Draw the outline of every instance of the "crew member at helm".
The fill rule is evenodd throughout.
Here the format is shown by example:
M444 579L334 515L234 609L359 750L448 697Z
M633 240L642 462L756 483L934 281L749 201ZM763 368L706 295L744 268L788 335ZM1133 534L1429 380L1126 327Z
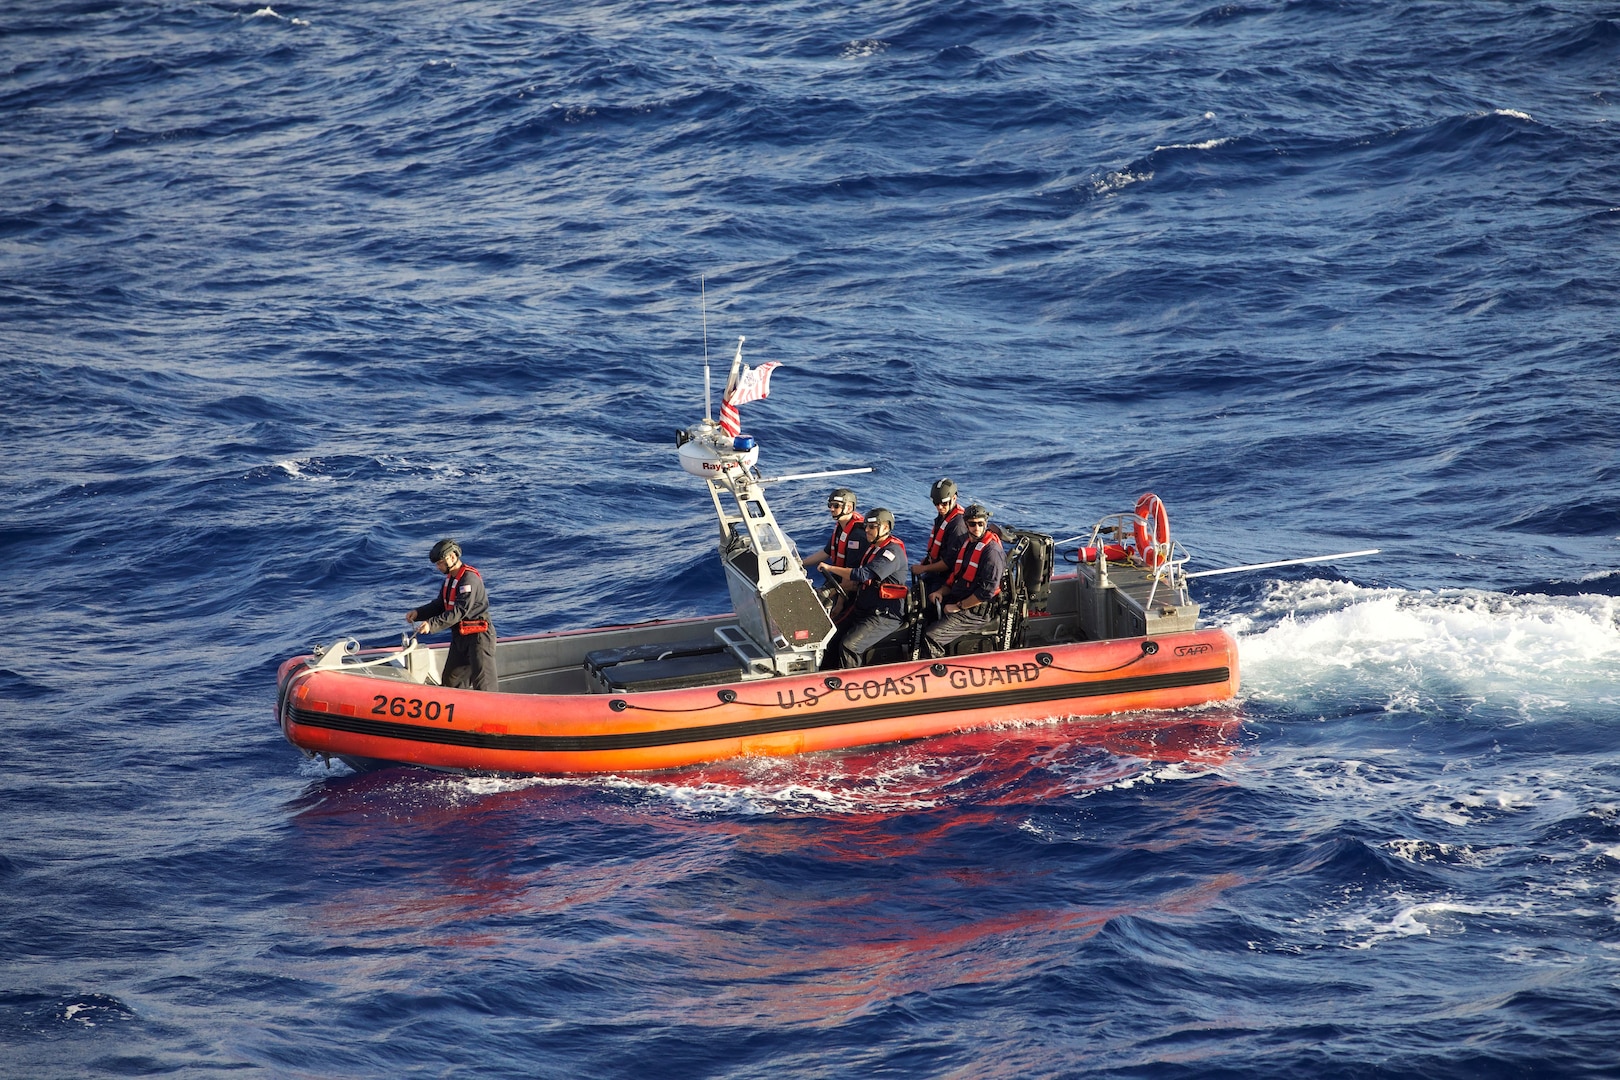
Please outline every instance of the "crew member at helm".
M851 617L830 641L825 656L830 661L836 655L840 668L858 668L866 651L900 629L908 590L905 581L907 565L904 543L893 535L894 517L888 509L874 508L864 522L866 546L858 565L849 568L822 564L824 572L855 586L854 608Z
M432 548L428 557L445 576L439 596L426 605L406 612L405 621L415 623L416 633L424 635L452 629L452 637L444 667L442 684L451 687L490 691L497 690L496 631L489 617L489 599L479 571L462 562L460 545L453 539L439 540Z
M856 509L856 497L849 488L837 488L829 495L827 508L835 523L828 541L824 548L804 558L801 564L809 570L825 562L834 566L847 567L858 564L863 543L863 531L859 528L866 520Z
M982 629L985 623L985 611L980 607L998 595L1006 564L1006 555L999 536L988 528L989 511L980 504L968 506L963 516L968 539L961 548L944 585L928 595L931 602L943 601L942 617L925 630L924 643L929 658L936 659L945 656L949 645L964 635Z
M864 518L856 509L856 497L849 488L837 488L830 494L827 505L829 513L834 519L834 527L824 548L804 558L801 563L807 570L821 565L848 567L858 564L864 541ZM842 624L848 617L852 609L852 598L843 588L838 579L829 575L827 579L832 587L829 614L836 624Z
M957 485L948 477L936 481L931 487L930 498L936 509L936 515L927 550L922 562L911 567L911 574L922 579L926 588L931 592L940 587L968 536L962 520L962 510L957 501Z

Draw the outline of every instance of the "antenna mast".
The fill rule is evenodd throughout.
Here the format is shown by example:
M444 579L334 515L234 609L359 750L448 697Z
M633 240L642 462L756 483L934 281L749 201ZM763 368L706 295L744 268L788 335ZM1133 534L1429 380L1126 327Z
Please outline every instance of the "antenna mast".
M705 420L712 422L710 372L707 337L706 312L706 290L705 277L700 274L700 304L702 312L703 341L704 355L704 394Z

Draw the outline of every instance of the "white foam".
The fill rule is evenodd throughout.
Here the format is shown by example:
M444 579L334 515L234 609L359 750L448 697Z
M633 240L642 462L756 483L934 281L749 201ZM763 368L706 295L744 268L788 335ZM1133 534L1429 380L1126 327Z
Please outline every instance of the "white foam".
M1196 143L1170 144L1155 146L1154 152L1169 150L1180 150L1187 149L1205 151L1217 148L1232 141L1230 137L1220 137ZM1207 114L1205 118L1213 118L1213 114Z
M1409 906L1399 911L1386 929L1400 936L1426 935L1431 932L1430 921L1437 921L1434 917L1447 913L1470 914L1483 914L1484 910L1475 906L1444 902L1432 902Z
M612 774L551 777L446 776L440 783L441 794L454 802L538 786L564 786L616 792L671 809L682 815L747 817L777 815L851 816L930 810L949 803L963 784L982 778L982 760L975 754L960 756L940 752L926 742L854 752L855 756L823 754L725 761L673 776ZM1137 758L1069 747L1073 760L1060 751L1023 760L1049 774L1048 796L1082 798L1104 791L1128 789L1138 784L1166 783L1206 776L1217 766L1195 761L1154 764Z
M624 780L613 781L616 786L636 788L667 803L682 812L701 815L760 816L785 813L836 816L899 812L931 809L942 802L938 795L926 796L910 792L855 787L844 789L812 783L743 783L705 782L688 785Z
M287 459L275 462L276 466L280 468L287 473L289 477L314 483L335 483L335 478L317 473L308 473L303 470L318 466L318 459L310 458L302 459Z
M878 39L863 39L849 42L845 47L841 55L842 59L865 59L887 51L888 43Z
M1107 195L1118 191L1131 184L1145 182L1151 180L1155 174L1151 171L1137 173L1126 171L1118 171L1109 173L1100 179L1093 181L1092 190L1099 195Z
M1250 613L1233 619L1228 627L1238 635L1246 694L1257 698L1281 700L1362 694L1381 697L1390 711L1424 710L1438 695L1517 706L1526 716L1549 710L1620 703L1620 635L1616 598L1599 595L1560 597L1500 594L1478 590L1412 591L1361 587L1347 582L1315 581L1275 583L1270 594Z
M1505 814L1515 814L1553 804L1561 804L1565 812L1573 809L1570 796L1558 787L1532 786L1521 789L1492 788L1453 792L1436 791L1428 800L1415 807L1418 816L1432 820L1440 820L1455 827L1493 821Z
M1488 863L1487 857L1469 845L1458 845L1412 838L1386 840L1382 846L1397 857L1414 864L1454 864L1483 869Z
M1359 949L1370 949L1375 945L1392 939L1428 935L1437 930L1459 933L1465 928L1463 922L1447 916L1492 914L1491 909L1447 901L1434 901L1403 906L1385 923L1361 917L1351 919L1341 927L1354 935L1347 947Z
M456 783L469 794L481 796L524 790L531 787L562 782L556 778L540 777L494 776L466 776L457 778Z
M1388 757L1388 763L1339 757L1314 757L1291 762L1279 755L1271 755L1270 769L1277 780L1291 790L1308 793L1314 797L1344 806L1362 803L1376 805L1387 799L1392 785L1399 782L1398 768L1403 756L1399 751L1358 748L1357 752L1365 757L1380 755ZM1255 770L1267 767L1258 763L1250 769L1250 775L1259 775Z
M328 761L317 755L300 759L296 769L297 775L307 779L329 779L335 777L352 775L355 771L335 757Z
M615 791L659 802L684 814L705 815L759 816L783 813L832 815L929 809L941 803L941 793L951 782L927 777L915 762L897 761L894 767L872 774L848 778L834 768L831 775L817 776L829 770L815 768L816 758L746 760L718 764L728 774L720 780L697 774L687 781L617 774L561 776L450 776L441 781L445 794L455 801L545 786ZM824 766L837 759L819 759Z
M1529 122L1533 122L1531 115L1522 111L1511 109L1497 109L1493 111L1496 115L1514 118Z
M61 1018L87 1027L95 1027L101 1022L110 1020L117 1021L129 1021L135 1019L135 1015L120 1002L110 998L95 1000L69 1003L61 1009ZM93 995L94 999L102 995Z
M1116 759L1115 771L1130 773L1105 782L1098 778L1098 782L1070 792L1073 796L1087 796L1106 791L1128 790L1140 784L1147 785L1193 779L1205 776L1218 771L1218 767L1212 764L1201 765L1190 762L1173 762L1150 768L1129 759Z

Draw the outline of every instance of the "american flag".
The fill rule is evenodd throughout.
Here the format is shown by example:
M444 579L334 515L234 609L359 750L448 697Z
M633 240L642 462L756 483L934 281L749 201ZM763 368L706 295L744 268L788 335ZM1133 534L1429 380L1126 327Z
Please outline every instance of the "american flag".
M770 362L755 368L740 366L723 400L720 421L721 430L734 437L740 434L740 421L737 406L768 397L770 374L781 362Z

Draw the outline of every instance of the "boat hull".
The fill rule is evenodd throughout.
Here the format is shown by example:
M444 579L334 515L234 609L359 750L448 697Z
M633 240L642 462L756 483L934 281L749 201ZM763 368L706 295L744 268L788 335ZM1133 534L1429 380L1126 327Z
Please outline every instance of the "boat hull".
M1235 697L1239 679L1236 643L1219 628L1135 638L1065 644L880 665L851 671L771 678L691 688L621 693L519 693L460 690L338 668L312 668L300 657L281 665L277 717L288 740L308 753L342 758L359 768L398 763L446 770L519 774L614 773L666 769L747 756L777 757L916 739L1003 723L1194 706Z

